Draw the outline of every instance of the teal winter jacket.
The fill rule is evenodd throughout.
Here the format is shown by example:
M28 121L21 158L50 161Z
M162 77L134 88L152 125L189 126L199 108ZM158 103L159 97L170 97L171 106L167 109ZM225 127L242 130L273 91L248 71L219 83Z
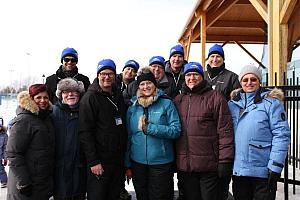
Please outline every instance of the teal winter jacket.
M127 115L128 143L125 165L130 168L130 160L143 164L149 165L166 164L174 161L174 140L180 136L181 128L179 116L177 111L171 99L165 96L162 90L158 89L156 94L153 99L152 103L146 108L139 103L135 95L131 100L132 105L128 108ZM141 116L148 115L148 121L147 130L145 134L139 126Z

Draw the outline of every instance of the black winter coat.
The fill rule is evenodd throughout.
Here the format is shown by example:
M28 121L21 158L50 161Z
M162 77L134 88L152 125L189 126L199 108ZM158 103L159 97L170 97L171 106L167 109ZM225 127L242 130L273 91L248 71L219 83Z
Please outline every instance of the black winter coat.
M52 196L53 184L54 159L55 137L53 124L48 111L40 111L34 101L29 96L28 92L23 92L19 94L19 106L16 113L18 115L12 121L12 126L10 130L7 147L7 157L9 161L10 171L9 170L7 197L8 200L47 200ZM22 195L17 188L17 185L20 186L32 185L32 195L29 197Z
M95 79L81 100L79 112L80 118L80 140L82 144L88 165L90 167L100 164L114 164L124 166L124 155L126 150L127 138L126 122L125 121L126 108L124 102L122 94L115 87L112 95L101 90L98 78ZM118 125L116 123L120 116L122 120L122 124Z
M238 79L238 75L233 72L226 69L224 63L224 66L222 66L223 70L219 72L219 74L212 78L212 77L210 74L209 70L204 72L204 79L207 80L214 90L221 92L225 97L227 101L229 101L231 92L236 89L241 87L239 82Z
M79 103L77 106L70 108L69 106L58 101L53 108L53 112L52 116L55 129L55 162L54 185L54 196L61 198L69 198L80 195L85 195L86 191L86 166L82 150L80 149L79 132Z
M72 71L67 73L63 71L62 66L62 64L57 71L56 72L56 73L46 78L46 82L45 83L47 87L47 89L49 96L50 100L54 105L58 100L58 98L56 96L57 83L62 79L69 77L74 78L79 81L82 81L84 85L85 90L86 92L90 84L89 78L86 76L82 74L78 73L78 69L77 67Z

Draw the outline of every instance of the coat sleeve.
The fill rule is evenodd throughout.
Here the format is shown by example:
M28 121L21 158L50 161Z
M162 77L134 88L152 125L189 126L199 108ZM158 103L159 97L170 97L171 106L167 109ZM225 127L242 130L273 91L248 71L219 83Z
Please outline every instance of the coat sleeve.
M11 127L10 131L10 135L8 139L6 151L7 157L9 161L10 170L14 175L16 179L16 183L21 186L23 186L31 184L31 180L29 176L29 171L27 167L26 159L25 158L27 150L29 146L34 133L32 133L32 131L30 123L26 120L19 120Z
M226 99L220 94L218 94L215 98L215 106L217 110L215 112L217 120L217 128L219 147L219 163L226 163L233 162L234 154L234 138L233 131L232 120L228 105Z
M97 155L95 139L96 126L96 122L97 118L96 117L97 109L92 99L93 99L92 95L88 95L90 96L84 96L80 103L79 114L79 135L81 144L83 148L83 150L85 154L88 166L91 167L101 163L100 159Z
M127 149L125 155L125 167L131 167L130 155L131 153L131 143L132 133L130 125L130 120L132 116L132 106L130 106L127 111L126 119L127 127L126 125L128 134L127 146Z
M5 132L4 139L3 148L3 152L2 150L3 154L3 159L7 160L7 155L6 150L8 138L7 132Z
M285 111L283 106L279 100L275 99L274 98L271 107L270 105L269 114L269 118L270 128L273 136L272 141L272 146L270 155L270 159L268 163L268 168L274 172L281 173L282 169L283 169L285 160L288 150L290 142L290 131Z
M161 138L174 139L178 138L180 135L181 130L181 126L179 116L174 104L173 103L170 99L169 101L169 103L166 107L165 105L166 111L166 124L163 124L151 123L151 119L149 119L149 122L147 128L147 134L150 135Z

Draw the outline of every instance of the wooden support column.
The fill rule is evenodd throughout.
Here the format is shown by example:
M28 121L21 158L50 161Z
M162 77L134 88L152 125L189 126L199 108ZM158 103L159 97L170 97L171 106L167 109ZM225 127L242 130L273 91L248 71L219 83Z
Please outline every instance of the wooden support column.
M276 82L278 85L282 85L284 78L284 74L287 70L288 43L288 28L287 24L280 25L280 12L284 2L284 0L279 0L275 1L271 0L268 0L268 12L269 16L268 33L269 55L269 84L274 86ZM275 80L275 72L277 75L277 80Z
M201 44L201 63L203 67L204 68L205 68L206 58L205 60L206 52L206 13L203 13L201 16L200 32Z

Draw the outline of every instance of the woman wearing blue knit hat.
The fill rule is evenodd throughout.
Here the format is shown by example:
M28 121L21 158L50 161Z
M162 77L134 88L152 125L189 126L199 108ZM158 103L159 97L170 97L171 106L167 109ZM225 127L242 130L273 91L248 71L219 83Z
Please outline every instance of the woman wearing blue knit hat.
M233 158L234 147L233 138L233 131L229 109L226 100L222 94L212 89L208 82L203 77L203 69L199 62L190 62L184 66L185 81L182 87L182 93L176 97L174 101L181 119L182 131L181 136L176 143L176 159L178 179L181 183L184 199L189 200L199 199L206 200L218 200L218 177L223 177L231 173Z

